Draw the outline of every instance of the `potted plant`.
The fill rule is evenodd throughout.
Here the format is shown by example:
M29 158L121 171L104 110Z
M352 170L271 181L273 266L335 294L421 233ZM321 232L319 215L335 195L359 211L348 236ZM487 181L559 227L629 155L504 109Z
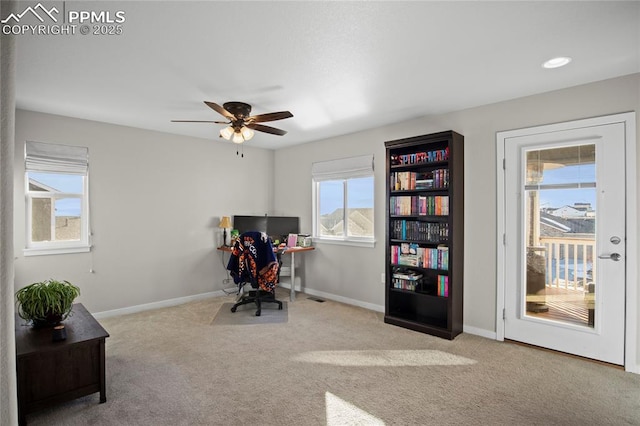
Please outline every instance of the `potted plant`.
M32 323L34 327L43 327L56 325L68 317L71 312L74 300L80 295L80 289L67 281L59 281L51 279L45 281L33 283L17 291L16 294L18 309L18 313L20 317Z

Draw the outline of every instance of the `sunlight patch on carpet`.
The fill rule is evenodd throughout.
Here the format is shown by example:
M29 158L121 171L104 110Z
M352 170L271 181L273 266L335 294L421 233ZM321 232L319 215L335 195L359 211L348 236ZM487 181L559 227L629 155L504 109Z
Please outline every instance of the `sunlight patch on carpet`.
M386 425L383 421L361 409L329 392L325 393L326 416L327 426L361 425L382 426Z
M294 361L312 363L345 366L361 366L368 367L373 366L377 367L384 366L400 367L405 366L429 366L452 365L471 365L476 363L477 361L471 359L437 350L366 350L362 351L314 351L301 353L296 355L292 358Z

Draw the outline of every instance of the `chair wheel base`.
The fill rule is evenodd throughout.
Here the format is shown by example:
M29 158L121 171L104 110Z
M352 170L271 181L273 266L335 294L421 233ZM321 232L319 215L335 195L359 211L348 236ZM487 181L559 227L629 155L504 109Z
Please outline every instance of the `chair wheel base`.
M264 303L274 303L278 304L278 310L282 310L283 308L282 302L275 299L275 294L273 293L252 290L244 297L234 305L230 309L232 313L235 313L238 307L242 305L249 304L255 304L257 309L255 313L257 317L261 316L261 305Z

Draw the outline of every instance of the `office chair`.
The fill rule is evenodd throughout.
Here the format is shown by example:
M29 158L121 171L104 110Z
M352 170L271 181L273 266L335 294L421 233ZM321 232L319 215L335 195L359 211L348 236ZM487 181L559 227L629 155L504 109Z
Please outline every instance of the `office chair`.
M282 307L282 302L275 299L275 292L279 277L281 262L281 253L275 254L271 240L265 233L251 231L241 234L234 244L227 268L238 287L239 294L247 283L253 288L242 295L241 299L233 305L230 312L235 312L239 306L255 302L257 308L254 316L261 316L262 303L276 303L280 311Z

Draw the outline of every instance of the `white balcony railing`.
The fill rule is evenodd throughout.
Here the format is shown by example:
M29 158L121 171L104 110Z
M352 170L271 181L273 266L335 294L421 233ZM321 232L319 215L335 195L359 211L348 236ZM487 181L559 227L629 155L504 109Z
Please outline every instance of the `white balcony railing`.
M564 238L560 237L540 237L540 250L539 254L544 255L546 268L545 281L546 287L561 288L568 290L584 291L588 288L587 284L594 282L594 278L596 275L596 265L594 261L595 239L587 237Z

